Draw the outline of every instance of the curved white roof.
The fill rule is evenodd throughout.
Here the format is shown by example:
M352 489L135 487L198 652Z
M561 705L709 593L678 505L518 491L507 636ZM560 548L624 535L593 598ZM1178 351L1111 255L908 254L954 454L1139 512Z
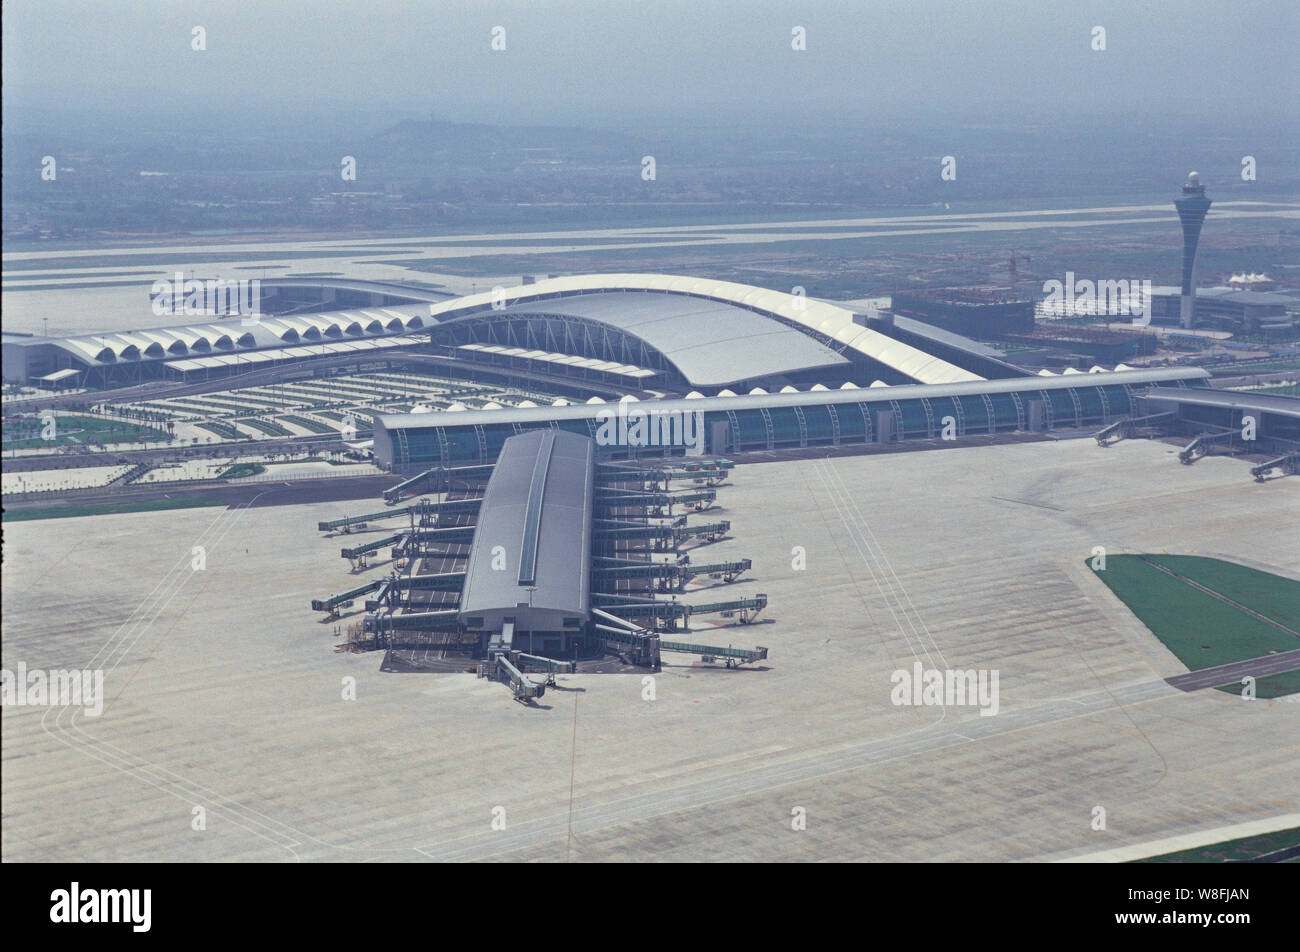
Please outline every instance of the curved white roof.
M47 342L62 349L80 361L100 365L127 361L203 357L219 352L247 351L246 356L259 350L301 344L310 346L309 354L320 354L322 347L336 344L346 348L353 343L368 344L366 337L393 339L395 334L436 323L427 314L428 305L420 304L362 311L344 311L274 317L259 315L254 319L227 319L205 324L192 324L62 338L50 338Z
M130 360L139 359L141 352L152 343L145 338L128 334L113 334L109 335L101 335L93 339L111 350L118 360L126 359Z
M1204 399L1204 383L1211 377L1203 368L1185 367L1110 372L1100 375L1074 377L1056 376L1049 378L1032 376L941 385L901 385L889 388L890 394L870 390L809 392L755 396L721 396L705 398L703 403L687 403L685 399L667 399L644 402L664 414L674 410L714 412L751 410L758 407L773 408L805 406L868 404L902 400L1010 393L1038 394L1052 390L1066 390L1128 385L1148 387L1169 381L1177 398L1189 400ZM514 409L502 411L492 422L507 424L534 424L540 421L557 421L593 418L594 407L577 406L568 408ZM429 417L417 418L406 415L379 415L377 424L390 432L399 428L446 425ZM1253 400L1273 396L1270 405L1292 404L1294 399L1268 395L1252 397L1247 393L1233 392L1230 397L1216 399ZM1186 389L1176 386L1179 380L1192 384Z
M298 315L298 319L314 326L322 335L336 338L342 336L343 330L341 322L334 318L321 315L304 314Z
M736 283L700 278L655 274L600 274L554 278L503 290L505 305L535 304L538 311L545 310L543 299L579 295L595 291L651 291L690 296L742 307L803 326L923 383L949 383L979 381L981 377L909 345L855 323L851 311L823 301ZM456 316L458 312L470 311L493 305L494 297L500 307L501 290L483 292L428 306L430 315L443 320ZM737 380L747 376L742 369Z
M156 344L164 350L174 354L184 354L188 352L188 348L184 341L173 334L163 331L152 331L146 330L137 332L139 336L143 337Z
M104 342L95 338L73 338L60 342L63 346L82 358L92 362L111 362L116 356L113 350Z

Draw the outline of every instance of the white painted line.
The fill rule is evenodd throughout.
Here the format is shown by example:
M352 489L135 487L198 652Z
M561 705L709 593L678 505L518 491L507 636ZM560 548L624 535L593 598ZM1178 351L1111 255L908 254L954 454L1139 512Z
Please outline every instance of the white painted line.
M1270 818L1210 829L1195 833L1187 834L1120 847L1079 856L1057 858L1052 862L1109 863L1121 862L1166 854L1241 838L1269 833L1300 826L1300 813L1289 813Z

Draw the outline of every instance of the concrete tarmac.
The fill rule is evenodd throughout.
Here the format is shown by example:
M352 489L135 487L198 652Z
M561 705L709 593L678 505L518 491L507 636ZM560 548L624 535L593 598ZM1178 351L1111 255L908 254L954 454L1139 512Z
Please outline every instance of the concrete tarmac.
M307 603L388 571L382 564L353 574L315 524L355 509L348 501L146 513L6 524L4 538L4 666L102 668L107 701L99 718L75 708L7 707L3 719L0 845L6 860L703 861L1027 861L1140 853L1148 843L1300 812L1300 704L1252 701L1214 690L1184 691L1165 681L1188 672L1086 566L1094 550L1215 555L1300 579L1300 478L1254 483L1242 461L1212 457L1184 467L1162 442L1067 440L739 466L719 495L720 507L692 520L730 519L732 537L692 552L692 560L754 559L744 580L690 590L691 602L765 591L770 607L752 626L696 617L691 641L769 647L764 668L728 670L674 658L657 674L563 675L536 707L516 704L503 686L465 674L382 674L382 655L335 652L357 614L326 622ZM895 704L895 674L922 667L998 674L998 713L967 704Z

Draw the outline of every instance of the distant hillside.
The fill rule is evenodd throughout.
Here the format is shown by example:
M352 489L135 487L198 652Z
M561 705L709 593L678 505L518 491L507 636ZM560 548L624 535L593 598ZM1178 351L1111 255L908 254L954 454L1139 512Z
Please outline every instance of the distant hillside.
M513 161L530 158L570 161L639 161L641 154L638 143L629 136L574 127L540 126L503 126L475 123L459 123L433 119L426 121L406 120L374 138L373 146L381 156L394 160L441 157L447 160L492 158Z

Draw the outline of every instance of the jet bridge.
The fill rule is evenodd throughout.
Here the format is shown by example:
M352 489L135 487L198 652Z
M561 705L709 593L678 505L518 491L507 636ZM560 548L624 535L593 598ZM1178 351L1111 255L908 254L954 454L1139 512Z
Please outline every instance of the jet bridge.
M1281 477L1290 474L1300 473L1300 452L1293 452L1270 460L1251 468L1251 474L1258 481L1263 481L1268 478L1270 473L1276 470Z
M410 477L382 493L385 502L394 503L409 495L425 491L438 492L440 486L447 486L451 480L463 481L486 480L491 474L494 465L487 464L447 468L435 467Z
M683 568L675 563L628 560L625 564L593 566L592 572L593 582L616 582L622 580L642 579L650 581L659 581L675 589L683 581Z
M597 509L606 513L614 509L626 509L643 508L656 515L672 515L673 505L688 505L695 511L701 511L712 505L716 500L716 489L700 489L669 493L619 490L608 487L602 487L597 491L595 503Z
M1232 444L1234 440L1239 438L1240 434L1238 430L1226 430L1221 432L1208 432L1197 435L1184 449L1179 452L1179 461L1184 464L1190 464L1201 457L1209 455L1212 447L1221 444Z
M413 506L387 509L379 512L360 515L347 516L334 520L318 522L318 532L331 532L341 529L346 532L362 527L369 521L393 518L406 515L413 510Z
M732 460L719 457L698 457L687 461L679 461L675 462L675 468L688 472L711 469L726 470L734 469L736 463Z
M332 595L325 599L312 599L311 604L312 610L329 612L331 617L337 617L339 607L344 607L356 598L368 593L374 589L377 583L372 581L363 585L336 595Z
M600 620L594 625L608 642L618 646L626 655L630 663L650 667L657 670L661 667L661 651L668 651L699 655L707 664L721 658L728 668L767 659L767 647L748 648L724 647L664 640L654 632L636 625L617 615L595 608L592 614Z
M732 646L722 647L671 641L665 641L661 643L662 650L700 655L704 662L711 663L719 658L723 659L728 668L767 659L767 648L760 646L752 649L736 648Z
M482 498L448 500L436 502L425 499L408 506L388 509L380 512L345 517L335 520L318 522L318 531L329 532L342 529L346 532L368 522L404 516L412 516L421 520L422 526L429 518L445 514L477 514Z
M683 582L701 576L705 576L728 583L734 582L740 575L752 568L752 562L749 558L740 560L705 564L683 564Z
M658 671L660 667L660 638L656 633L633 623L619 616L598 608L593 608L594 628L605 638L606 642L614 644L625 654L629 663L650 668Z
M377 582L374 597L366 600L366 609L371 612L376 610L385 604L394 607L409 603L409 599L402 599L399 593L415 591L429 591L452 592L460 591L465 573L450 573L415 575L395 574Z
M380 635L399 630L436 630L455 626L457 622L456 611L450 610L417 613L395 614L380 612L367 615L363 622L363 629L365 633Z
M400 500L408 493L418 492L417 487L424 487L427 483L431 489L433 485L433 478L438 470L429 470L413 476L388 489L383 491L382 495L385 502L392 503Z
M731 529L730 521L703 523L693 526L596 519L593 525L593 533L596 541L646 540L655 544L656 550L663 551L677 548L682 542L693 541L703 544L715 542L725 537Z
M692 470L671 467L661 468L640 469L609 463L599 463L595 479L597 486L627 483L639 483L650 487L667 489L672 480L687 480L697 485L716 486L727 478L727 470L719 468L699 468Z
M1175 425L1177 414L1171 411L1136 417L1126 417L1110 424L1094 435L1099 446L1106 447L1122 440L1134 438L1140 429L1146 428L1155 429L1162 429Z
M399 533L359 545L341 548L341 557L354 561L365 555L379 550L386 546L400 542L404 534Z
M486 677L506 683L511 689L516 700L525 701L544 696L546 686L554 686L556 673L573 673L576 669L576 663L569 661L562 661L530 654L512 648L516 628L513 622L506 622L500 632L495 632L489 645L487 661L478 665L476 671L479 677ZM527 673L545 673L545 681L539 682L530 677Z
M452 526L443 528L419 528L403 533L400 540L391 551L393 560L429 554L431 545L468 545L472 543L474 526Z
M479 677L485 677L504 682L510 687L516 700L522 702L539 698L544 695L547 683L534 681L525 674L511 661L509 652L501 652L493 655L485 662L478 665L476 670ZM553 676L547 680L554 684Z

